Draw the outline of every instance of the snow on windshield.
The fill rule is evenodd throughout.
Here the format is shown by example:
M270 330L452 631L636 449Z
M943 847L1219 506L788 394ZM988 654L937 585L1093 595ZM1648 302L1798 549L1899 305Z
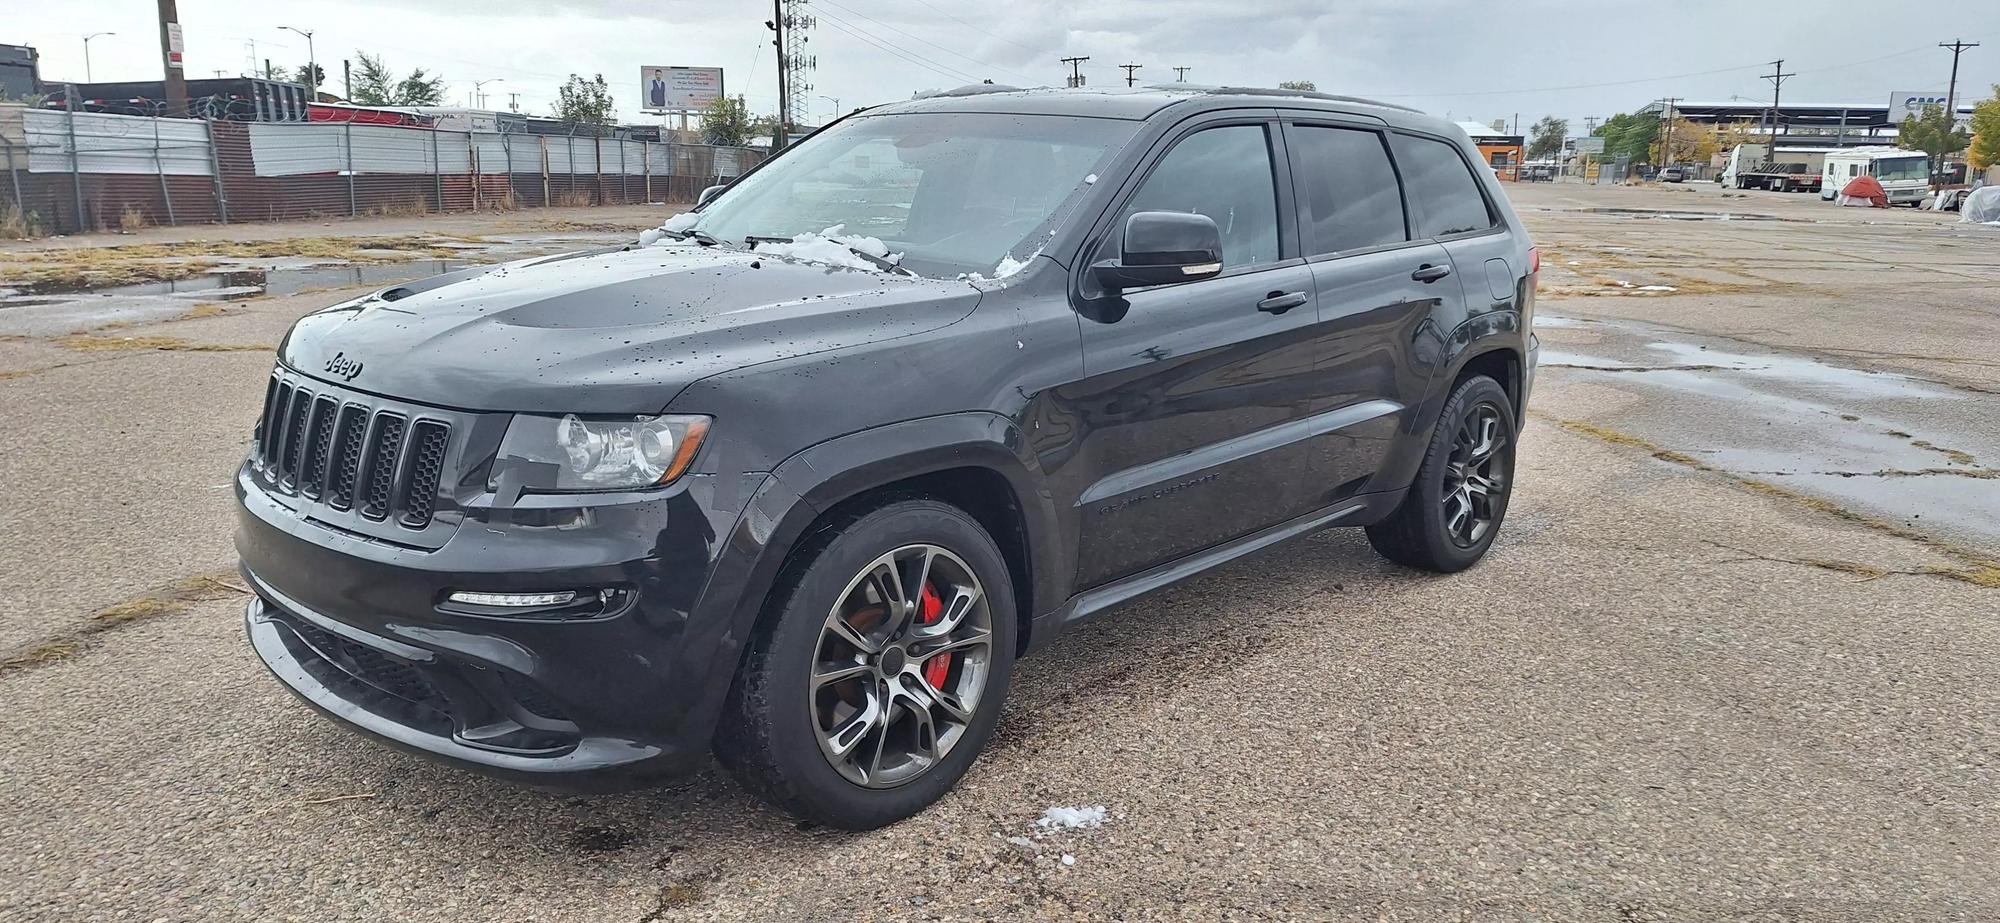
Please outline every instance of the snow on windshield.
M887 272L889 267L902 261L903 253L891 253L884 242L875 237L843 234L845 225L834 225L817 233L807 232L795 236L788 242L759 242L755 249L759 253L873 272Z
M638 241L641 246L655 245L664 239L672 242L676 240L678 235L692 228L701 216L697 213L690 211L672 216L658 228L642 231Z

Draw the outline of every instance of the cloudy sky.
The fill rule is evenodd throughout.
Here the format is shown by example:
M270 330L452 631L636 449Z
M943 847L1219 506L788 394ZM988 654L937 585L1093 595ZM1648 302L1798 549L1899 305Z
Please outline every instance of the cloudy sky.
M809 43L817 57L811 113L823 119L838 98L843 109L989 78L1014 85L1060 85L1067 71L1059 56L1090 55L1084 71L1093 86L1123 82L1122 63L1142 63L1141 82L1167 82L1184 65L1191 83L1269 86L1286 79L1312 79L1322 90L1381 98L1464 119L1606 116L1669 95L1695 100L1769 97L1769 61L1785 58L1788 100L1883 103L1893 91L1940 89L1947 83L1951 54L1935 45L1956 38L1986 43L1963 58L1959 85L1984 96L2000 78L2000 2L1956 0L1919 16L1920 6L1873 0L1762 4L1728 0L1683 0L1642 11L1640 6L1550 2L1474 3L1467 0L1096 0L1088 4L1040 0L809 0L818 21ZM444 74L461 103L475 80L501 78L485 87L490 107L504 107L515 92L524 111L545 112L566 74L605 74L625 119L637 121L638 69L646 64L723 66L730 93L744 93L755 111L776 109L776 68L765 27L770 3L723 0L261 0L180 0L190 77L245 73L258 58L293 67L307 60L306 40L279 26L314 29L317 55L337 92L341 59L361 50L385 56L398 71L417 65ZM82 34L115 31L90 43L96 80L159 79L160 67L153 0L16 0L0 25L0 42L33 44L40 49L44 79L83 79Z

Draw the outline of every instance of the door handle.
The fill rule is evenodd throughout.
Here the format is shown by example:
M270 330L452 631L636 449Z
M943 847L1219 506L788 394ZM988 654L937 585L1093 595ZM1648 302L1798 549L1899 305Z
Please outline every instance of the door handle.
M1411 274L1412 280L1428 284L1444 278L1451 274L1452 268L1448 265L1439 265L1425 264Z
M1259 311L1275 314L1282 314L1293 308L1305 304L1308 299L1305 292L1292 292L1275 291L1268 293L1266 298L1258 302L1257 307Z

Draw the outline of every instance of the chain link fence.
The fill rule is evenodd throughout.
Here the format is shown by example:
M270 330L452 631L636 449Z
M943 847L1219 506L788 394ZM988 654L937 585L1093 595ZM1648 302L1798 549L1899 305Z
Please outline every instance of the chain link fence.
M471 131L346 123L288 123L158 118L0 106L0 161L7 173L0 185L0 234L70 233L119 227L293 220L338 216L403 215L520 208L694 201L703 187L735 178L766 156L756 149L595 137Z

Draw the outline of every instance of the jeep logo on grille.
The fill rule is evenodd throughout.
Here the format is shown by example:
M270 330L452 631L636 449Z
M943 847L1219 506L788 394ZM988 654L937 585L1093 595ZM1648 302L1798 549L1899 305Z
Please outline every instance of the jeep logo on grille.
M363 362L345 357L343 353L338 353L333 357L327 360L323 367L326 372L338 377L343 381L350 381L360 374L363 368Z

